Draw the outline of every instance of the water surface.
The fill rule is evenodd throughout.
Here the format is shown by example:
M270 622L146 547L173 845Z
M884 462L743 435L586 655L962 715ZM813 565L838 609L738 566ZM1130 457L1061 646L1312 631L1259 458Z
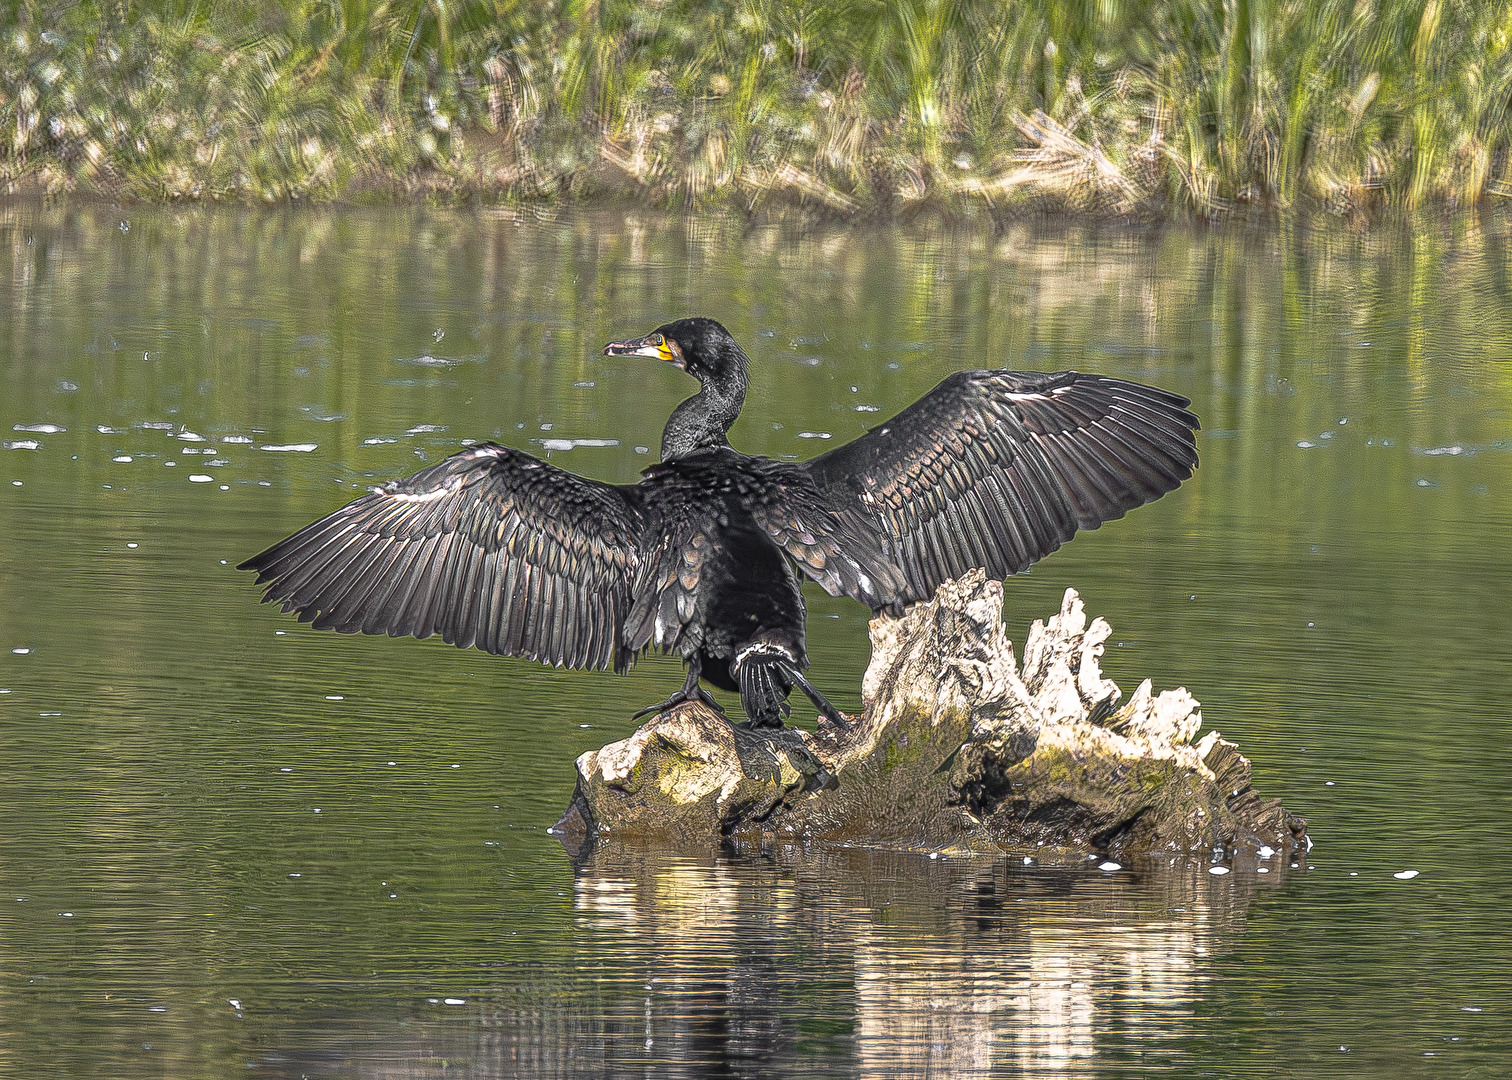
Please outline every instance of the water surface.
M589 214L541 220L488 212L167 210L9 207L0 213L0 1073L22 1076L906 1076L1504 1076L1512 1066L1512 849L1508 682L1512 674L1512 250L1502 218L1377 234L936 228L833 230ZM263 606L236 562L377 481L405 474L478 438L500 439L606 481L627 482L654 459L664 418L694 385L671 367L600 357L600 345L695 311L721 318L753 356L752 392L731 440L751 452L802 458L866 430L963 366L1076 367L1157 383L1190 396L1204 423L1199 474L1177 493L1075 542L1009 585L1008 616L1015 639L1073 584L1116 631L1104 668L1123 684L1186 685L1255 763L1256 785L1311 821L1312 867L1214 876L1184 866L1120 870L846 850L707 857L651 851L609 854L576 871L547 831L571 795L573 756L633 730L629 715L679 685L676 662L651 658L626 678L558 671L424 642L323 635ZM855 708L867 654L863 609L810 592L813 679L841 707Z

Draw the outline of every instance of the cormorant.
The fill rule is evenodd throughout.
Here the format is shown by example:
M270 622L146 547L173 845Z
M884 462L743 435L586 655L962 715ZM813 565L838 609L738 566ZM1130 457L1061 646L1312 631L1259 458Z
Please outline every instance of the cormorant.
M999 579L1022 571L1072 537L1175 489L1195 469L1197 419L1177 394L1124 380L1074 372L961 371L869 433L803 463L740 454L725 438L746 396L748 356L719 322L697 316L664 324L645 337L606 344L605 355L655 357L699 379L701 391L676 407L665 428L659 461L634 485L611 485L574 475L515 448L479 443L407 478L386 483L240 564L268 584L264 597L322 630L428 637L557 666L624 671L647 649L678 653L688 665L684 687L637 717L688 700L715 701L699 682L739 693L750 727L781 727L795 685L832 724L845 720L806 678L805 613L799 575L883 612L931 597L939 584L980 566Z

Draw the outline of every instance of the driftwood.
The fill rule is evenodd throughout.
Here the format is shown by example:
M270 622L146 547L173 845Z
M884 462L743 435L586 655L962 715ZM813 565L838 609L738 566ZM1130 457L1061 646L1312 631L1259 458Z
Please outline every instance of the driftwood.
M569 847L585 852L614 838L651 838L685 843L831 841L940 852L1089 851L1119 856L1305 849L1305 822L1252 791L1249 762L1214 731L1193 742L1202 722L1199 704L1184 688L1153 694L1147 679L1123 705L1118 686L1102 676L1098 662L1111 629L1101 617L1088 624L1081 599L1068 588L1059 614L1030 628L1020 666L1002 625L1002 584L973 571L897 619L881 617L871 623L872 660L863 682L864 712L845 733L827 726L817 735L792 728L773 735L734 727L703 705L684 705L653 718L630 737L579 757L577 790L557 830Z

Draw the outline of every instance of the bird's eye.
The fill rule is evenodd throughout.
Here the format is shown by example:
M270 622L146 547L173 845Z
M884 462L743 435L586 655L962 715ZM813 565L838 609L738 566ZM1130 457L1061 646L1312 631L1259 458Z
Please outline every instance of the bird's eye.
M657 346L661 346L664 342L664 337L659 333L654 333L648 340L650 345Z

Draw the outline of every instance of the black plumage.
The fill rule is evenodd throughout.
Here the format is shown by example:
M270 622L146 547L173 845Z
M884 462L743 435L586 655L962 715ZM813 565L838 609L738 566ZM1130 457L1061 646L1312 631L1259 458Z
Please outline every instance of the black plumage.
M795 685L835 724L844 720L808 681L800 573L827 590L895 614L973 567L1001 578L1018 573L1071 538L1177 487L1195 469L1198 421L1178 394L1122 380L1073 372L968 371L957 373L883 425L806 463L791 463L740 454L725 438L744 401L748 358L719 322L696 317L667 324L646 337L605 346L606 355L652 356L675 364L700 380L700 392L677 407L665 428L661 459L635 485L608 485L566 472L523 452L491 443L478 444L410 477L383 485L241 564L268 585L264 597L321 629L425 637L559 666L623 671L646 649L677 653L689 664L685 687L645 713L696 697L714 703L699 681L738 693L752 726L781 726Z

